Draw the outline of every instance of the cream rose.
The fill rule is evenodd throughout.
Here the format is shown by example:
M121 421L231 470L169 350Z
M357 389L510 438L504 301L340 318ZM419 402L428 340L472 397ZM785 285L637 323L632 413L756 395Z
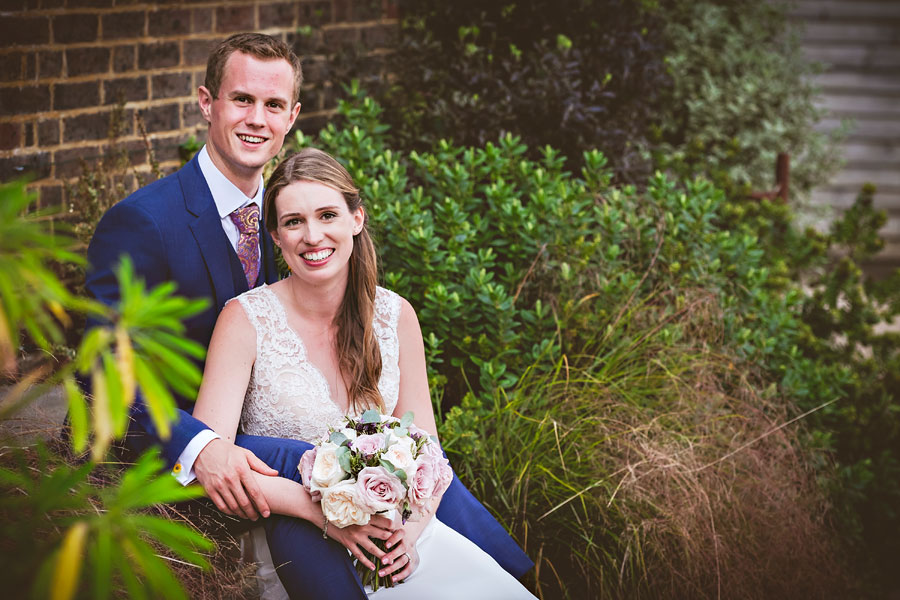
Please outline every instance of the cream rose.
M318 449L312 471L311 484L311 489L322 489L331 487L347 477L347 475L341 467L336 454L338 446L330 442L325 442Z
M401 481L396 475L389 473L382 467L364 467L357 476L357 496L362 507L373 513L378 513L393 509L403 500L406 491Z
M314 447L303 454L299 463L298 467L303 485L310 494L313 500L319 500L320 493L311 489L312 481L312 474L318 447Z
M369 522L370 516L358 503L356 482L352 480L344 480L322 491L321 507L326 518L337 527L342 528L352 525L364 525Z
M409 475L415 467L415 462L413 453L415 449L414 442L411 438L392 438L389 446L382 457L387 460L397 469L402 469Z

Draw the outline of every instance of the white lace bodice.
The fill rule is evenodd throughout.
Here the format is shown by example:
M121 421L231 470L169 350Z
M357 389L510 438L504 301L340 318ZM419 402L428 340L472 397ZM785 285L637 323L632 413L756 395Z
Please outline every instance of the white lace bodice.
M237 296L238 300L256 330L257 338L257 353L243 407L241 421L243 432L247 434L298 439L313 442L324 436L330 427L340 424L344 416L332 398L328 381L321 371L309 360L303 341L289 325L284 308L274 292L264 285ZM382 356L382 371L379 386L388 414L392 413L398 401L399 385L399 344L397 328L401 304L399 295L378 286L376 292L373 325Z

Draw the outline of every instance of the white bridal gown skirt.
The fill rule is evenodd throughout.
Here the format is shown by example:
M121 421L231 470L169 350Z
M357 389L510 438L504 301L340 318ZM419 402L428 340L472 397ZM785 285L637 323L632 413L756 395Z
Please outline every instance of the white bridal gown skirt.
M442 523L435 516L421 534L416 546L420 557L420 564L416 571L402 583L392 588L382 588L369 594L370 600L443 600L511 600L536 598L511 575L504 570L496 561L468 539ZM250 548L253 556L249 558L260 564L258 573L260 596L263 600L287 600L288 596L278 580L268 548L263 527L257 527L250 531Z

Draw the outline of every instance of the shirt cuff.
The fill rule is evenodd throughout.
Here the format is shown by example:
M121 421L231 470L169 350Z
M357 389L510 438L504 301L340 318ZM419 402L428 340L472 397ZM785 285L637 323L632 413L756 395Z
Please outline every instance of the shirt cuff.
M189 442L180 455L172 470L172 474L181 485L187 485L191 483L195 480L195 476L193 466L199 454L205 447L210 442L215 439L220 439L220 436L210 429L205 429L201 431Z

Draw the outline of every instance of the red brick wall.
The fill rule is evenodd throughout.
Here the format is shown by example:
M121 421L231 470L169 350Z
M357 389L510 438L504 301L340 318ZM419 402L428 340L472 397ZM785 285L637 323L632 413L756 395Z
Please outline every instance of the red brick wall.
M374 56L389 51L398 24L394 0L229 0L221 1L195 0L0 0L0 182L31 172L44 205L64 201L65 183L78 175L82 158L88 162L99 157L108 141L110 117L120 99L124 101L124 132L118 142L144 163L143 140L138 122L142 121L163 170L169 172L179 167L178 146L194 134L202 142L207 131L196 104L196 88L203 83L207 53L215 43L237 31L262 31L292 44L303 60L305 81L301 94L302 108L297 127L306 132L319 130L333 112L335 102L328 76L328 54L320 49L360 44Z

